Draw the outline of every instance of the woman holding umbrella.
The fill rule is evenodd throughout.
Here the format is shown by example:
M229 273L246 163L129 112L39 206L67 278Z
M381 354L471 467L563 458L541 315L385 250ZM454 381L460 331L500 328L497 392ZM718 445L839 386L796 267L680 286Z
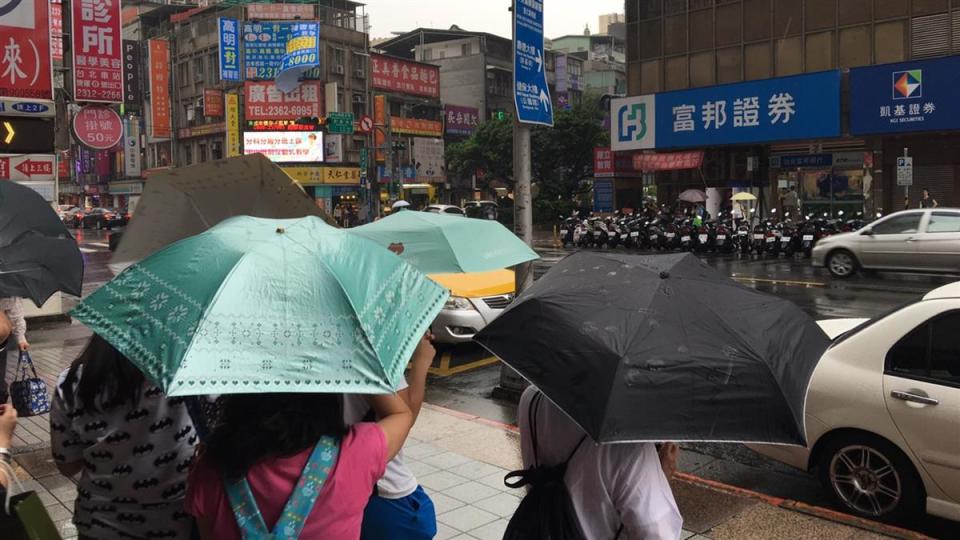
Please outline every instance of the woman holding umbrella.
M29 343L26 338L26 322L23 314L22 301L18 298L0 298L0 311L12 325L10 336L16 338L16 346L8 344L7 350L0 349L0 404L6 403L8 396L8 386L5 377L8 357L18 354L29 349Z

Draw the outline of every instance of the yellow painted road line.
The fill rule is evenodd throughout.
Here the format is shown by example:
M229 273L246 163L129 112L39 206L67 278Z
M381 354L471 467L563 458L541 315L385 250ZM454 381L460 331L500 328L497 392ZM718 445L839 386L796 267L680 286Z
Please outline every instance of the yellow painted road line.
M796 281L776 279L771 279L748 277L733 276L732 279L742 282L751 282L790 285L812 287L826 287L827 283L818 282Z
M440 366L438 368L430 367L427 372L434 375L443 376L447 376L450 374L448 372L450 368L451 352L441 352Z
M490 357L470 362L450 368L450 353L444 353L441 359L441 365L437 368L431 367L428 371L430 374L441 377L447 377L468 371L488 366L500 361L495 357Z

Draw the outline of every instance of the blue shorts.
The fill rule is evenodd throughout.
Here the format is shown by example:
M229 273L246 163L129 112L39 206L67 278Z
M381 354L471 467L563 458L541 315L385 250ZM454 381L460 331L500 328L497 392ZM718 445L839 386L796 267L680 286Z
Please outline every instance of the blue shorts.
M361 540L430 540L437 534L435 507L428 496L419 485L411 495L398 499L388 499L375 495L370 498L364 513L361 536Z

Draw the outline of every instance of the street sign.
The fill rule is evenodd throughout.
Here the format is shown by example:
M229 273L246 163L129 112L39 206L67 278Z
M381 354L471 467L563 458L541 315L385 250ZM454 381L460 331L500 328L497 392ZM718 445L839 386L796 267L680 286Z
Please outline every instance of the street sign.
M27 181L51 181L55 179L56 167L56 156L52 154L0 154L0 180Z
M0 97L0 115L5 116L49 117L55 117L55 106L54 101L50 100L30 99L12 98Z
M908 187L913 185L913 157L897 157L897 186L906 186Z
M364 115L360 117L358 124L359 131L364 134L368 134L372 131L374 127L374 123L372 118L368 115Z
M54 121L38 118L4 117L0 119L0 153L24 154L29 153L48 153L54 151Z
M513 12L514 20L514 97L519 122L523 123L553 126L553 108L550 97L546 74L543 28L543 0L514 0Z
M354 118L353 113L335 112L329 112L326 118L327 133L332 134L339 134L352 135L354 132Z
M365 171L368 167L369 152L367 148L360 148L360 162L359 164L361 171Z
M51 50L50 43L49 3L45 1L0 0L0 31L2 51L0 58L0 96L16 97L34 99L53 99Z
M108 107L96 105L86 105L80 109L74 117L73 130L78 142L94 150L108 150L118 145L123 137L123 122L117 113Z

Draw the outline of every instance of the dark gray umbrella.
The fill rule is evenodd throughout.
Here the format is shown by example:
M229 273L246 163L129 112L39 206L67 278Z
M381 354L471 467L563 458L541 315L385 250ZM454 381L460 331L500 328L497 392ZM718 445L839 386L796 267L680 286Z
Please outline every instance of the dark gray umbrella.
M597 442L658 441L715 441L805 444L804 401L811 374L830 341L816 323L790 302L738 285L689 254L640 256L580 252L561 261L474 338L544 392Z
M34 190L11 181L0 181L0 297L18 297L29 298L40 307L54 292L61 291L80 297L83 278L84 262L76 242L47 201Z

